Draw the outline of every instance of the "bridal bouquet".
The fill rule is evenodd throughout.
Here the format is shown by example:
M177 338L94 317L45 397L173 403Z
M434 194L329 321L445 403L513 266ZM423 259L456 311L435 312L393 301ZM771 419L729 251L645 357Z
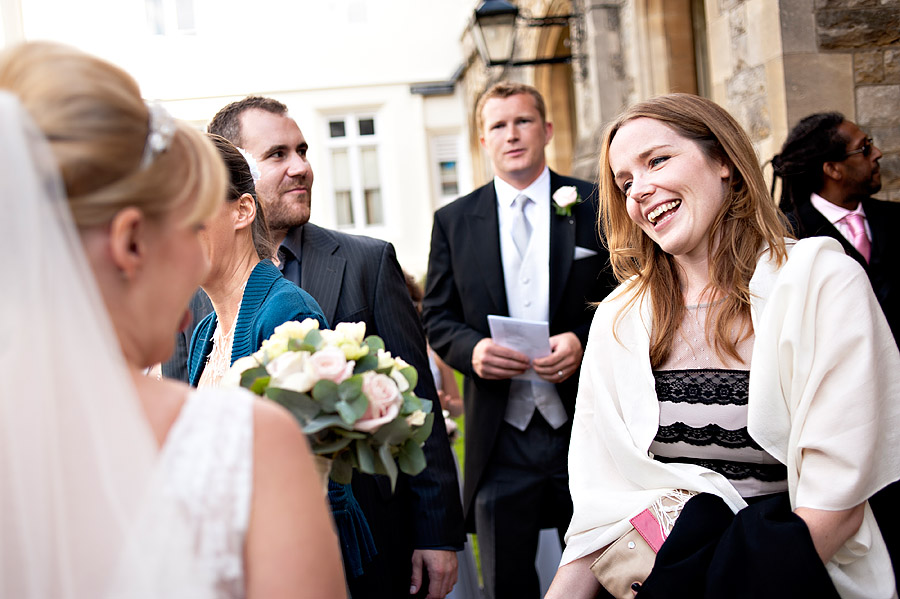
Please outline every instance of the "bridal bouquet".
M417 371L401 359L385 351L383 341L377 336L365 336L365 323L340 323L332 330L319 330L317 320L307 319L302 322L288 322L278 327L255 354L236 360L220 384L245 387L282 405L293 414L308 437L315 455L331 459L330 478L338 483L349 484L354 468L369 474L386 474L394 488L399 470L412 476L422 471L427 463L421 447L431 432L433 421L432 402L417 397L413 391L417 381Z

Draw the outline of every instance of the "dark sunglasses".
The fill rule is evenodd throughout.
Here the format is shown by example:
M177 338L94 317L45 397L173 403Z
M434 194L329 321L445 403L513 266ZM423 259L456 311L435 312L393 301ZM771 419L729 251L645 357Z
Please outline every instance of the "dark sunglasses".
M866 137L863 144L860 148L853 150L845 152L845 159L850 156L861 153L864 157L868 157L871 153L874 146L873 143L873 139L870 137Z

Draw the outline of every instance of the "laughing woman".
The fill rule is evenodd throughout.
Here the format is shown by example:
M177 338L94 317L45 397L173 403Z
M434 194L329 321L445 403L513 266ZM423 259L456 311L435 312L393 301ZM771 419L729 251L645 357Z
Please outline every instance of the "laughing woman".
M584 359L570 449L570 485L575 509L561 566L547 597L591 597L603 592L590 567L604 549L633 528L629 521L666 495L693 492L665 542L642 576L619 575L601 559L595 568L613 577L606 585L619 596L658 597L893 597L894 584L889 557L866 499L899 477L900 356L863 271L830 239L789 240L782 218L768 195L751 142L733 118L713 102L691 95L672 94L635 105L611 125L604 139L600 160L601 222L620 287L597 307ZM643 541L613 546L621 552Z

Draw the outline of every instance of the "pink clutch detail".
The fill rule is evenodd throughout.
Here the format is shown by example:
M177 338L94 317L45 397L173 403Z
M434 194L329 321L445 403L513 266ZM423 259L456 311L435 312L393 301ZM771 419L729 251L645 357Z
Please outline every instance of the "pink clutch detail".
M654 515L650 508L644 510L631 519L630 522L634 528L648 544L652 549L657 554L667 536L664 532L662 527Z

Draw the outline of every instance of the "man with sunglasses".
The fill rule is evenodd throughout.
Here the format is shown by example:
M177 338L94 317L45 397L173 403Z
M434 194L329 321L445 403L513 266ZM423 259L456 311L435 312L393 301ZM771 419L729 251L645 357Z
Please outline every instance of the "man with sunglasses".
M900 218L900 203L875 200L870 196L881 189L880 160L882 153L859 127L838 112L813 114L801 120L789 134L780 153L772 159L774 174L782 179L781 208L787 215L797 237L830 236L839 241L848 255L854 258L865 270L897 342L900 334L900 236L896 231ZM900 564L900 487L896 482L875 495L870 502L891 555L896 575ZM852 315L847 315L848 334L852 334ZM900 397L887 397L885 401L900 401Z

